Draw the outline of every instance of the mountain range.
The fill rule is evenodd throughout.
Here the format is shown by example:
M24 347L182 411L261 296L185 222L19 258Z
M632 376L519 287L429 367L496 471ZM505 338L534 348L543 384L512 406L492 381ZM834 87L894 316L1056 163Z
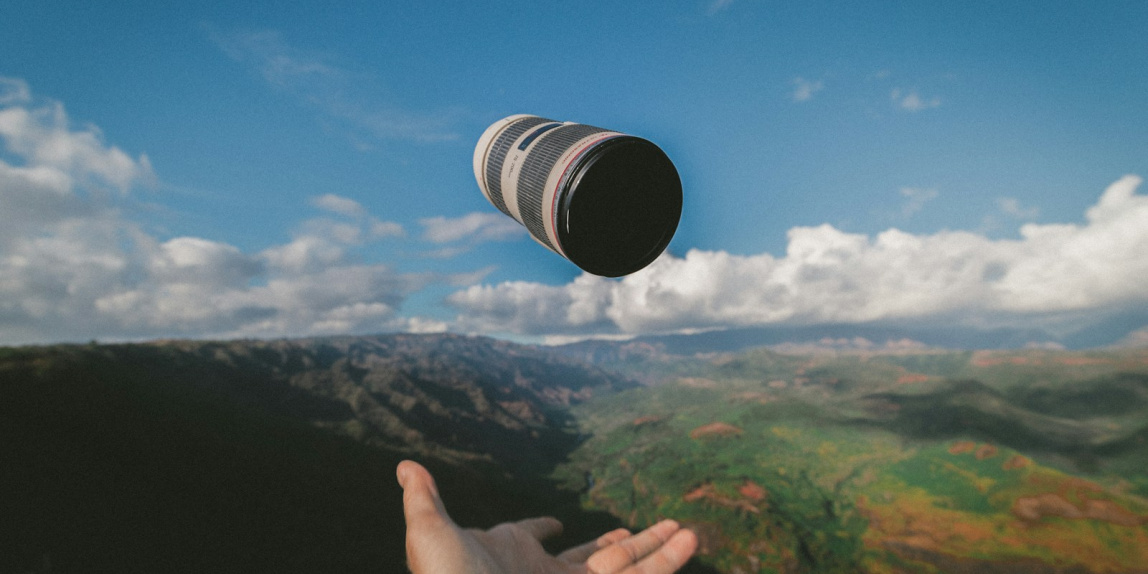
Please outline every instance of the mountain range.
M476 337L394 335L284 341L162 342L113 345L68 345L0 349L0 572L259 572L263 571L404 572L401 496L393 471L402 458L417 458L435 473L453 515L461 524L479 526L530 515L574 516L565 541L589 538L617 524L615 518L578 509L577 493L556 493L546 474L580 439L565 408L591 396L636 386L630 380L548 350Z
M556 515L568 529L550 548L563 548L622 525L635 530L669 516L697 531L702 547L684 572L1148 572L1148 398L1148 348L955 350L920 344L863 343L910 340L906 332L858 331L804 331L787 344L755 345L774 336L760 330L541 347L471 336L406 334L265 341L177 341L0 348L0 573L95 572L405 572L401 496L393 471L404 457L419 460L435 474L447 507L460 525L481 527L529 516Z

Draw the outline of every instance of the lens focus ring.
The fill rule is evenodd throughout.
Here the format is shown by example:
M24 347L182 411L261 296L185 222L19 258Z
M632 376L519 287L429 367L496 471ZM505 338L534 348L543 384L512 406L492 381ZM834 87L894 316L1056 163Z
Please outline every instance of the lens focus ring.
M537 117L528 117L514 123L507 127L496 139L487 155L486 184L490 199L493 205L508 216L512 216L505 202L501 186L501 174L504 162L511 147L515 141L533 127L546 123L553 122L553 120Z

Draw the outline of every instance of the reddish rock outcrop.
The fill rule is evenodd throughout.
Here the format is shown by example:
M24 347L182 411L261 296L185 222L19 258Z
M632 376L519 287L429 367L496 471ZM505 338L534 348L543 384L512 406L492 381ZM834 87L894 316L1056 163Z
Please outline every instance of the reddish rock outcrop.
M695 439L718 437L722 437L737 436L742 434L743 430L735 426L722 422L714 422L696 428L690 432L690 438Z
M977 448L974 456L979 460L984 460L990 458L996 455L998 451L996 447L990 444L984 444Z
M1031 465L1031 460L1024 456L1019 454L1016 454L1008 459L1002 466L1002 469L1007 471L1025 468Z
M1078 507L1058 494L1046 493L1034 496L1017 498L1011 509L1014 515L1027 522L1038 522L1047 517L1056 517L1070 519L1085 519L1100 520L1121 526L1136 527L1146 522L1145 518L1132 513L1111 501L1086 499L1083 508Z
M949 454L957 455L972 452L976 449L976 443L972 441L959 441L952 444L948 450Z

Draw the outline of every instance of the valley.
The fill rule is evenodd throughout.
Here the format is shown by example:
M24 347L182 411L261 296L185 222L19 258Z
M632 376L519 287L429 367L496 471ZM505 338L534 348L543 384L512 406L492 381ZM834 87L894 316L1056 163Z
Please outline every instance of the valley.
M620 525L639 529L663 517L675 518L698 532L701 551L684 572L1129 572L1147 572L1148 557L1148 350L831 351L787 355L765 348L676 354L655 340L543 348L459 335L389 335L290 340L68 345L0 349L0 572L403 572L401 495L393 469L402 458L418 459L434 471L451 514L465 527L552 513L568 526L556 550Z
M629 359L620 369L660 373L661 384L596 399L573 408L576 417L598 432L577 450L563 470L572 489L586 473L585 507L605 510L636 526L669 516L691 526L701 535L703 560L724 572L1144 572L1148 554L1148 352L938 352L883 355L831 353L798 357L759 350L687 361L662 358Z

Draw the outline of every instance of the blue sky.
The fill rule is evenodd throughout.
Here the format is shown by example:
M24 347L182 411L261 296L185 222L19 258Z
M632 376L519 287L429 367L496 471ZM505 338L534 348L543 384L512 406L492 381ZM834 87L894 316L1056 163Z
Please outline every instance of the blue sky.
M169 337L275 337L319 334L449 330L541 341L761 325L876 323L1035 327L1065 333L1114 316L1148 317L1148 200L1138 183L1148 170L1148 4L1141 2L769 2L765 1L416 3L297 2L244 6L231 2L48 2L8 0L0 28L0 344ZM618 281L587 276L532 241L484 200L472 178L471 156L476 139L490 122L519 112L627 131L658 143L677 164L686 190L683 220L667 254L648 269Z

